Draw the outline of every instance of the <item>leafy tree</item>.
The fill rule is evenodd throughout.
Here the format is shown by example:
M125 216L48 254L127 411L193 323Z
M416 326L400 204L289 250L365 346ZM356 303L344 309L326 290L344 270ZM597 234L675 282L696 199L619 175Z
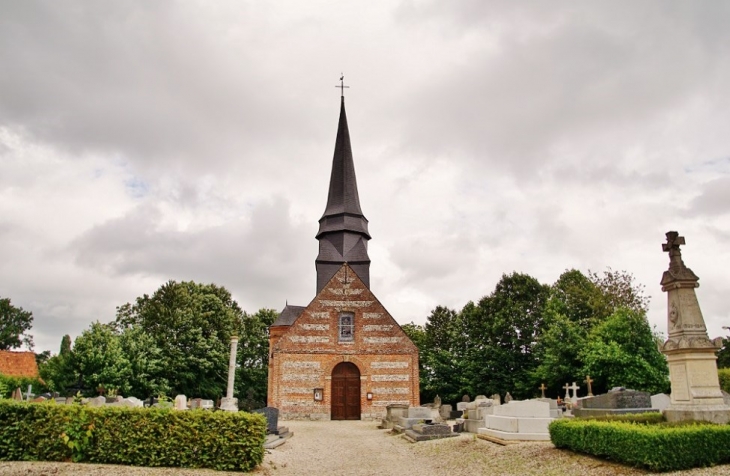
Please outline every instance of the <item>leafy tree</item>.
M548 307L546 314L551 315L549 327L545 331L540 340L537 353L538 357L538 365L533 374L533 388L538 388L538 383L545 383L547 387L547 395L560 395L563 384L575 380L582 370L583 364L579 357L586 340L586 332L579 324L564 316L550 309L552 302Z
M503 275L492 294L483 298L477 306L467 305L462 313L468 337L469 346L466 350L466 369L470 391L474 394L510 393L517 398L529 397L533 394L531 374L536 368L536 345L544 330L545 324L543 316L545 305L549 295L549 288L541 284L534 278L525 274L513 273L509 275Z
M61 343L59 355L52 356L46 361L39 365L39 373L41 377L46 383L49 389L63 394L67 394L67 389L71 387L74 383L78 381L78 377L73 370L71 359L71 340L69 335L64 335Z
M586 347L580 352L580 358L584 364L583 374L589 374L594 380L594 392L604 392L615 386L621 386L653 393L666 392L669 387L667 362L664 356L659 352L655 338L644 314L631 309L621 308L614 313L605 321L594 328L589 335Z
M135 396L141 399L162 394L168 394L170 390L167 380L163 377L164 363L161 350L152 337L139 326L134 325L124 328L119 334L119 344L129 364L131 371L127 380L121 387L125 390L127 396Z
M269 354L268 329L278 315L277 311L270 309L262 309L254 314L243 313L241 324L237 354L237 367L235 385L236 393L241 401L241 405L244 409L249 410L265 406L267 398L267 386Z
M137 326L150 337L160 352L161 365L153 376L160 383L167 382L172 392L194 397L215 398L225 394L231 336L241 331L242 311L226 289L213 284L202 284L170 281L158 289L152 296L145 295L136 299L135 304L127 303L117 309L117 325L123 330Z
M85 330L76 338L71 356L72 368L82 384L86 394L93 394L98 388L117 389L122 394L128 395L130 390L129 384L133 371L132 366L121 344L119 335L113 325L94 322L89 329Z
M68 334L63 336L60 347L59 355L63 356L71 353L71 348L72 342L70 337Z
M12 306L10 298L0 298L0 350L7 350L21 347L24 344L28 349L32 350L33 346L33 339L31 335L26 332L31 329L33 320L32 312L26 311L21 307Z
M647 314L650 298L644 294L645 287L641 284L635 282L635 278L632 274L625 271L613 271L610 267L601 275L589 271L589 278L600 290L602 294L602 299L594 308L594 312L601 318L610 316L620 308L627 308L635 312Z
M423 348L419 347L420 383L421 401L432 401L438 394L443 401L457 402L461 400L462 395L468 391L465 373L465 353L468 343L463 320L460 313L443 306L438 306L431 311L423 330L423 339L421 343Z

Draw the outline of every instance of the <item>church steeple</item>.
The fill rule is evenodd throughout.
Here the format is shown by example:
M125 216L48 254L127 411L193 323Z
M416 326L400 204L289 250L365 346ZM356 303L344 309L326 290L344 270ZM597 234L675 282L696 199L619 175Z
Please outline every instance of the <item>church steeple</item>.
M321 290L334 275L343 263L347 262L365 284L369 288L369 269L370 261L367 251L367 241L371 238L368 231L368 220L363 216L360 205L351 146L343 96L341 100L341 107L332 166L328 197L325 212L319 221L320 227L316 237L319 242L319 253L315 262L317 273L317 293Z

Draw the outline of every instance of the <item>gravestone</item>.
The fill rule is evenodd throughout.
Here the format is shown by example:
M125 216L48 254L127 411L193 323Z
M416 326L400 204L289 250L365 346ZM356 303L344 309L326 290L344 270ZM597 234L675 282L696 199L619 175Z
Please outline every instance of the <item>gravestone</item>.
M551 418L550 403L538 400L528 400L518 401L514 400L504 405L494 407L493 414L486 416L486 427L478 430L479 435L484 435L490 439L507 440L549 441L550 437L548 430L549 423L555 419Z
M124 398L120 401L115 404L118 406L133 408L141 408L144 406L143 402L135 397L127 397L129 398Z
M185 395L178 395L175 397L174 404L174 409L177 410L187 410L187 399Z
M57 404L66 404L67 402L67 398L62 397L58 397L54 399Z
M14 400L21 401L23 400L22 393L21 389L18 387L14 392L13 390L12 397L10 397Z
M408 407L408 418L422 419L427 420L432 420L432 414L430 409L426 407Z
M386 416L381 421L380 429L392 429L394 425L398 423L402 417L407 417L408 409L409 406L406 404L390 404L386 406Z
M669 407L671 403L671 398L669 395L662 393L654 395L651 396L651 405L652 409L661 411Z
M457 411L461 411L461 412L465 411L468 407L469 406L469 402L465 402L461 401L463 402L457 402L457 403L456 407Z
M433 404L434 408L440 409L442 402L441 398L437 395L435 396Z
M449 425L440 423L434 424L416 424L410 429L406 431L404 436L408 441L415 442L452 437L457 436L457 434L453 433L451 428Z
M448 404L442 404L440 408L440 414L442 419L446 420L451 418L452 409L452 405Z
M471 400L468 394L465 394L462 398L462 402L467 402L467 403L471 401Z
M504 402L507 403L511 402L513 399L513 398L509 392L507 392L504 399Z
M100 396L88 399L87 406L92 407L103 407L106 403L106 398L103 396Z
M496 393L491 396L491 398L495 404L493 405L501 405L501 398L500 394Z
M257 413L262 414L266 417L267 425L267 434L279 434L278 425L279 409L272 407L264 407L264 408L253 410L253 413Z
M633 413L642 413L656 411L652 409L651 395L647 392L645 392L625 389L618 387L604 394L581 400L581 408L574 408L573 413L579 417L598 416Z

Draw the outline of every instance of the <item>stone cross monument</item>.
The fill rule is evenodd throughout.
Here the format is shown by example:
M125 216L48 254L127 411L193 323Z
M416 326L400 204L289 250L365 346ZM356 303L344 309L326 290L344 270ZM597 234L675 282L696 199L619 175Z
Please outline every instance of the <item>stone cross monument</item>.
M231 339L230 355L228 377L227 393L225 397L221 399L220 409L228 411L238 411L238 399L233 397L235 375L238 338L237 336L232 336Z
M668 297L668 338L660 348L667 357L671 384L671 404L664 412L667 421L700 420L722 423L730 422L730 408L724 404L718 377L715 351L721 347L722 338L710 340L695 292L699 279L682 261L680 246L685 244L685 238L680 236L675 230L666 233L667 242L662 245L663 251L668 252L670 260L669 269L663 273L661 284Z

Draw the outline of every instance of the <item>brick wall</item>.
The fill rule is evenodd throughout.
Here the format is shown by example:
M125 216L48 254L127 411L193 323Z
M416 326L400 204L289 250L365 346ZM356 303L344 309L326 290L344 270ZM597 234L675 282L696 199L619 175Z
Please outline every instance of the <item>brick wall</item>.
M279 408L282 418L330 419L332 369L340 362L353 362L360 372L361 418L378 418L385 415L387 405L393 403L419 405L418 350L393 318L346 263L335 275L291 326L279 326L270 328L270 348L268 405ZM339 320L341 312L354 313L354 331L352 341L340 341ZM313 392L315 388L324 388L324 400L314 401ZM367 392L374 394L372 400L367 400Z

